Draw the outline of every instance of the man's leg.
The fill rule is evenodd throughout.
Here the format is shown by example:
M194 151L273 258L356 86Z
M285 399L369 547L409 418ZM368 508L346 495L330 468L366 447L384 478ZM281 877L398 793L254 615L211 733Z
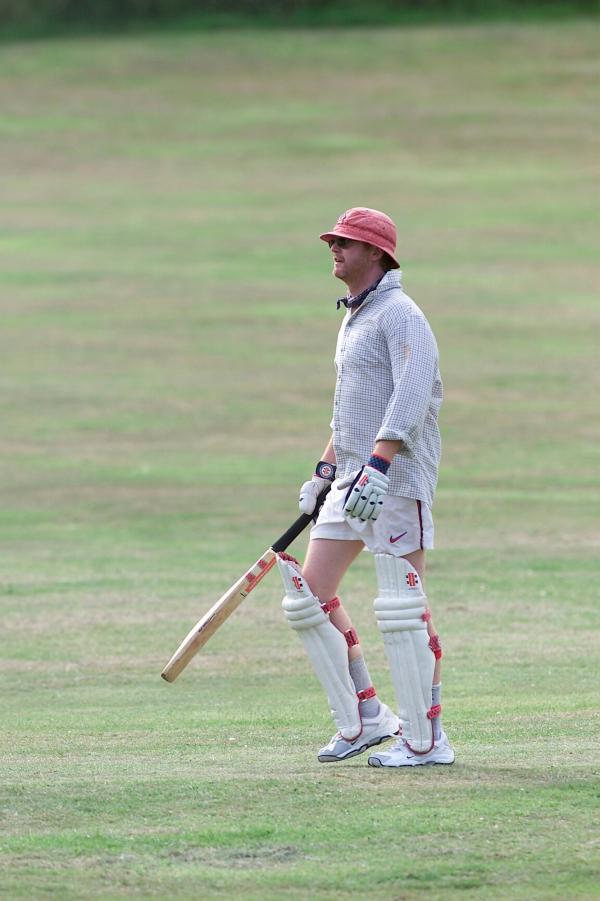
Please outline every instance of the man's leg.
M336 598L339 585L348 568L365 546L361 541L318 539L314 539L309 542L306 558L302 568L304 576L316 596L325 604ZM352 627L352 621L341 603L329 611L329 617L334 626L345 635ZM349 661L361 656L360 644L358 643L348 648Z
M404 726L403 737L389 752L378 752L368 757L371 766L411 766L427 763L453 763L454 754L441 727L441 647L422 588L425 569L425 550L418 550L395 559L387 555L377 555L376 564L381 595L375 603L379 627L383 634ZM427 738L427 720L431 720L431 737Z
M403 556L413 567L417 572L423 585L425 585L426 555L425 550L418 550ZM436 657L433 678L433 685L441 686L441 653ZM439 637L435 630L430 616L427 622L427 629L430 639L437 639L439 645ZM438 699L434 704L440 704Z
M430 607L428 607L429 615L427 622L427 630L429 638L435 657L435 662L432 686L432 710L440 711L432 719L432 723L435 741L439 741L442 735L441 706L441 692L442 688L441 677L441 665L442 651L438 634L433 624ZM418 550L410 554L405 555L405 559L413 566L418 573L423 585L425 584L425 550Z
M347 647L345 658L345 668L354 684L358 700L358 709L362 726L360 734L355 737L343 738L339 732L319 754L319 759L324 762L347 759L388 738L395 734L399 724L396 716L377 700L350 617L337 597L338 586L348 568L363 548L363 544L360 540L312 539L309 544L306 560L302 570L302 577L336 631L344 636ZM331 695L321 673L328 664L314 657L314 640L310 631L303 631L303 635L309 655L326 690ZM326 653L335 657L337 653L335 643L326 630L321 632L322 638L330 645ZM311 607L313 619L305 621L313 623L318 618ZM288 595L288 603L295 603Z
M364 547L362 541L315 539L310 542L303 570L306 579L322 602L331 605L329 611L330 620L337 629L350 639L348 651L350 674L358 692L368 692L372 685L358 638L350 617L337 596L338 587L346 571ZM379 703L376 696L367 694L360 703L360 712L363 717L375 717L379 711ZM330 603L335 599L334 606Z
M309 543L305 561L303 567L303 573L316 595L323 601L336 595L339 584L349 567L364 547L363 542L359 540L311 539Z
M304 575L312 588L316 584L315 593L324 603L328 603L330 620L337 629L347 637L350 674L357 691L367 693L360 702L361 717L376 717L379 711L379 703L375 694L371 694L372 684L357 635L349 615L337 597L338 588L344 574L363 548L362 541L341 541L322 539L316 539L310 542L306 560L303 569Z

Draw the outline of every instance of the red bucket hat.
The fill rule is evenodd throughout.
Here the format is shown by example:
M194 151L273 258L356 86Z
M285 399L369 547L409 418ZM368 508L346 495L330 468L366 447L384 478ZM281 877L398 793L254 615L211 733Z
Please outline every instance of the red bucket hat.
M385 252L390 258L393 264L392 268L401 268L395 257L397 235L395 225L391 218L381 211L361 207L349 209L339 217L332 231L321 234L320 239L327 242L336 237L342 237L367 243L372 245Z

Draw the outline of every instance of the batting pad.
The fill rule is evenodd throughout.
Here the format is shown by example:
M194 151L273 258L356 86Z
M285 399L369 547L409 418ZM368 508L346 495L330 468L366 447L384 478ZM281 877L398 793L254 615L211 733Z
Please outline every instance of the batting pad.
M333 718L342 736L350 741L358 737L362 730L358 699L349 672L347 642L341 632L330 622L329 618L322 609L318 599L313 595L298 566L277 556L277 565L283 581L286 594L282 602L284 613L292 629L298 632L313 667L327 695Z
M431 749L432 742L432 724L428 715L431 706L432 688L435 659L429 645L426 618L426 598L417 572L404 558L387 555L374 555L379 591L374 606L378 626L382 634L398 705L398 713L402 721L402 735L414 752L423 753Z

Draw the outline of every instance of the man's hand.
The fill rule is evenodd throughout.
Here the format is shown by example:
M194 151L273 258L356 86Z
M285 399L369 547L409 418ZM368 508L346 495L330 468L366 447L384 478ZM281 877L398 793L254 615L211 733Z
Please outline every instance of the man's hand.
M340 483L339 488L349 487L345 499L344 512L347 518L357 518L363 521L376 521L383 505L383 498L387 493L390 481L386 473L390 465L388 461L378 455L373 455L365 466L352 478Z
M319 495L327 485L331 484L335 478L336 465L321 460L317 465L315 473L310 481L305 482L300 489L299 500L299 508L301 512L310 515L314 513Z

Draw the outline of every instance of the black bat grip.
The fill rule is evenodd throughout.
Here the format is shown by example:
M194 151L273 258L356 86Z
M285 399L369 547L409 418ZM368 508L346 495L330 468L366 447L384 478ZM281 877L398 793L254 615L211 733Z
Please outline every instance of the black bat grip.
M277 553L285 551L289 546L301 533L317 515L327 495L331 489L331 485L327 485L318 496L315 511L311 514L301 514L298 518L288 529L285 533L278 538L271 546L272 550Z

